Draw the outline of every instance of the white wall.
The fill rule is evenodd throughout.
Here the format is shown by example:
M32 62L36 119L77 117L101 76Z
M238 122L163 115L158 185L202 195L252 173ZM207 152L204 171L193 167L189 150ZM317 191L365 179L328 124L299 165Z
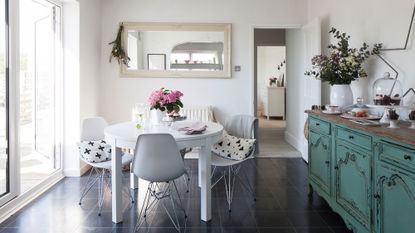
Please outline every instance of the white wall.
M403 47L408 29L413 8L415 4L413 0L400 0L396 1L382 0L368 0L364 1L354 0L345 1L339 0L308 0L308 20L318 16L322 19L322 48L326 48L331 39L328 34L328 32L332 26L350 35L351 37L351 45L359 48L362 42L366 42L370 44L382 42L385 48L398 47ZM399 51L383 52L384 56L393 64L397 67L400 73L399 79L402 83L405 90L411 87L415 88L415 67L413 63L415 57L414 38L414 27L410 38L409 49L405 51ZM368 78L352 84L352 88L354 93L354 98L361 96L368 101L372 99L371 91L372 85L374 80L381 77L383 73L387 71L393 73L388 67L377 58L374 57L367 62ZM323 103L329 103L329 89L327 85L324 85L323 92ZM405 102L408 102L410 99L406 97ZM413 96L412 100L415 101Z
M306 14L306 0L294 0L290 1L278 0L267 0L249 1L227 0L196 1L180 0L171 1L157 0L102 0L101 56L100 99L100 114L107 118L111 123L129 120L131 108L136 102L146 102L149 94L152 90L162 87L173 89L180 89L184 94L183 100L185 105L213 105L216 116L221 121L228 115L239 113L252 113L251 95L253 87L252 71L250 70L251 60L251 25L258 24L279 24L284 25L305 23ZM115 38L119 22L124 21L151 22L203 22L232 23L232 65L241 65L241 72L234 72L231 79L155 78L120 78L118 64L114 62L110 64L108 60L111 48L108 43Z
M303 137L303 116L304 109L302 109L302 101L298 98L303 98L304 86L304 69L305 71L304 62L305 50L304 35L301 29L290 29L286 31L286 58L287 62L286 69L286 96L287 114L286 112L287 124L285 134L285 140L299 150L301 149L301 137Z
M279 71L277 68L279 64L285 60L286 55L286 51L285 46L258 46L257 51L257 91L258 95L257 102L258 109L263 115L264 105L267 100L267 88L269 85L269 78L273 76L279 78L283 72L285 76L285 64Z
M79 4L76 2L68 2L63 5L63 36L64 70L64 87L63 126L63 150L64 176L76 176L80 174L80 161L77 155L79 154L76 147L75 142L79 139L80 119L80 84L79 61Z
M99 88L101 49L100 30L101 26L100 9L100 0L80 0L79 2L71 1L65 2L63 6L63 41L64 63L64 101L63 152L64 176L78 176L83 173L86 168L79 158L79 153L76 144L80 138L80 130L82 118L98 115L99 107Z
M81 101L80 106L81 108L80 113L81 119L92 116L97 116L99 112L98 108L99 106L99 85L97 85L100 81L101 37L101 21L100 0L80 0L80 46L80 78Z

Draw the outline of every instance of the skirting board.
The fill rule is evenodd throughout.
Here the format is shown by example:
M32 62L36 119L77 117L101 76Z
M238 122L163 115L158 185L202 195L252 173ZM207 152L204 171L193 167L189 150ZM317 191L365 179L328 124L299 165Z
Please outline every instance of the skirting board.
M65 169L64 172L64 176L67 177L79 177L81 176L88 171L91 167L90 165L86 164L85 164L79 169Z
M287 143L288 143L296 149L296 150L301 151L301 144L300 140L293 135L291 134L287 131L285 131L284 134L285 139Z

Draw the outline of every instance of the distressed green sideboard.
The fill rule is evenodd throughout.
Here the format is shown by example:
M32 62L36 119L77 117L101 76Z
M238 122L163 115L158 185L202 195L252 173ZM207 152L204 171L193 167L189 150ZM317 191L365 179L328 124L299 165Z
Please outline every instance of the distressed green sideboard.
M415 130L408 129L403 127L399 129L389 129L384 126L362 126L341 118L339 116L327 115L317 111L306 111L309 115L308 119L309 175L310 199L314 191L326 200L333 210L342 217L349 229L357 233L415 233Z

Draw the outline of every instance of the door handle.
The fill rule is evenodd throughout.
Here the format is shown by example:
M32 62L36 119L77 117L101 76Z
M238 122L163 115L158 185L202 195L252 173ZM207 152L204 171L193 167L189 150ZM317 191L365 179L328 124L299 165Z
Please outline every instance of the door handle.
M350 135L349 138L350 139L354 139L354 136Z

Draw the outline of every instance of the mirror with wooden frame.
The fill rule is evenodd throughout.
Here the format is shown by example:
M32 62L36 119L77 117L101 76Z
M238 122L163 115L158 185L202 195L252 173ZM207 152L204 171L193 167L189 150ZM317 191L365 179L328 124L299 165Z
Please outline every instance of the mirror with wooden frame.
M124 77L187 77L210 78L231 78L231 24L213 23L145 23L123 22L124 28L122 38L123 46L130 60L128 66L124 65L121 66L121 75Z

